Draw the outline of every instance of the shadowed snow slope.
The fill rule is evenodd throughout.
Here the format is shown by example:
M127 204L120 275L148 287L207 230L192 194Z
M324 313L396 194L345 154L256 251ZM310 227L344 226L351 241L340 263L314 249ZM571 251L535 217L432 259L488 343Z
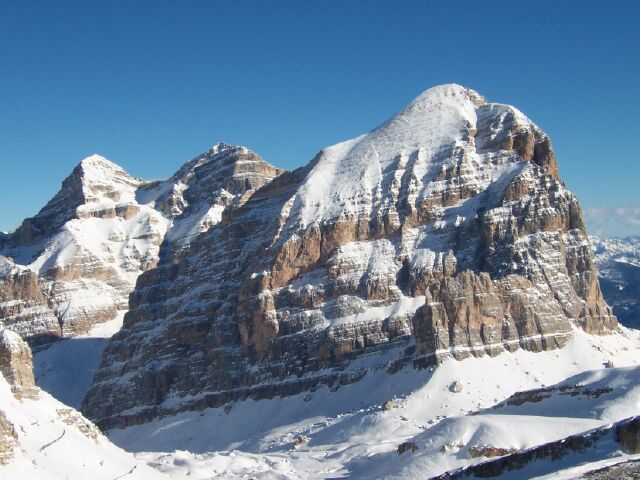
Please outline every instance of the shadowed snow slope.
M103 351L112 335L119 330L122 324L122 313L116 319L94 326L88 333L69 339L63 339L49 346L34 353L33 358L35 380L38 386L62 402L74 408L79 408L82 400L88 389L99 366Z
M4 412L6 419L13 427L16 442L13 446L13 457L8 465L0 466L0 477L6 479L61 480L65 479L76 480L90 479L97 480L111 480L129 472L127 479L149 480L166 478L165 476L136 459L130 454L116 447L79 413L63 404L44 392L39 392L39 398L19 401L14 398L7 383L0 374L0 411Z

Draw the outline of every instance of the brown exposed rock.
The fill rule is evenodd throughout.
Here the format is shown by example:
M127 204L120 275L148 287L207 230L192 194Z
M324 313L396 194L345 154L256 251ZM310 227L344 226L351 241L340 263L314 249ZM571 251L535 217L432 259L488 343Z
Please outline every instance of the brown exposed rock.
M70 408L57 409L58 417L67 425L74 427L86 437L96 442L100 436L100 432L98 428L74 409Z
M38 392L35 383L33 372L32 355L31 350L26 342L24 342L18 334L2 327L0 330L0 372L11 386L13 394L17 399L28 398L37 398Z
M53 338L59 337L61 333L61 327L56 316L50 308L46 299L43 294L38 276L33 271L16 266L11 259L0 257L0 326L5 326L23 335L31 337L35 345L46 342Z
M396 408L396 404L394 401L390 400L383 403L382 408L384 411L388 411L393 409Z
M297 447L308 444L310 440L310 439L308 436L304 435L299 435L294 444L294 447Z
M427 292L426 304L413 321L418 353L434 356L438 361L450 354L459 359L470 356L495 355L505 350L512 351L520 347L534 351L539 351L561 347L568 341L571 333L571 325L561 309L553 300L551 292L534 302L528 296L528 291L535 287L530 281L518 275L512 275L497 281L492 280L489 274L483 272L478 275L471 271L463 271L452 277L443 277L438 284L432 284Z
M401 455L407 452L411 453L415 453L418 451L418 447L416 443L414 442L404 442L398 446L397 451L398 455Z
M616 429L616 438L623 451L629 454L636 454L640 453L640 418L636 417L636 418L626 423L619 425Z
M489 446L483 445L471 445L468 450L471 458L486 457L499 457L503 456L517 452L517 449L509 449Z

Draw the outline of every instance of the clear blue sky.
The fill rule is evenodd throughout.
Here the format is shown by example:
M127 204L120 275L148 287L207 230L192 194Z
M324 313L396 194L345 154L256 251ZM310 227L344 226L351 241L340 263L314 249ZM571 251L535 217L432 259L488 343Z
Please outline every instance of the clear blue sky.
M372 1L70 1L0 1L0 222L0 230L13 230L23 217L35 214L54 193L76 163L89 154L100 153L139 177L163 178L219 140L247 146L278 167L293 168L307 163L320 148L371 130L431 85L454 82L473 88L491 100L516 105L553 137L562 176L587 209L594 209L590 221L607 220L604 233L640 233L640 174L638 148L640 137L640 1Z

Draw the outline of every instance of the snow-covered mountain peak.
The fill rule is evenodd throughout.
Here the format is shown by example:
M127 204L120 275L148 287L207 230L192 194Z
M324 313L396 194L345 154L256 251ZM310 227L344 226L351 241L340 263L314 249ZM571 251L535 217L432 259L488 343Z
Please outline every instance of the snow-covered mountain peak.
M92 154L79 162L79 166L86 172L92 172L97 170L108 171L113 171L124 172L123 168L106 158L98 154Z
M219 141L212 148L183 165L167 182L172 186L163 192L156 200L156 204L164 214L174 220L167 237L172 242L179 246L185 246L195 237L220 221L224 210L230 206L237 207L246 201L254 191L272 180L284 171L269 164L257 154L244 146L232 146Z
M217 142L212 148L182 165L178 171L169 179L175 183L179 183L187 184L196 174L196 170L201 169L198 176L202 176L210 168L203 169L203 165L209 165L213 168L223 168L241 161L247 161L246 156L254 157L255 160L265 163L260 156L246 147L229 145L223 142Z
M222 141L218 141L217 143L213 145L209 152L210 153L214 155L222 152L228 150L236 149L240 149L249 150L245 147L241 146L236 146L228 144Z
M94 202L108 200L115 202L133 203L135 189L145 183L141 180L133 177L126 172L123 168L102 156L95 154L82 160L74 170L70 177L81 184L81 188L85 202Z
M522 113L508 105L489 103L475 91L455 84L448 84L428 89L386 122L368 133L322 150L290 207L289 224L304 227L317 223L364 214L377 215L397 202L402 193L408 194L412 201L419 203L445 189L451 168L462 162L469 175L477 177L477 191L485 189L492 180L513 169L522 167L521 160L532 161L542 166L550 173L557 175L557 169L548 137ZM508 159L504 155L496 162L493 157L499 149L514 151Z
M414 114L420 115L434 108L438 108L437 105L445 105L462 110L468 110L468 104L470 103L476 107L478 107L487 103L485 98L475 91L457 84L444 84L427 89L419 95L395 116L398 117Z

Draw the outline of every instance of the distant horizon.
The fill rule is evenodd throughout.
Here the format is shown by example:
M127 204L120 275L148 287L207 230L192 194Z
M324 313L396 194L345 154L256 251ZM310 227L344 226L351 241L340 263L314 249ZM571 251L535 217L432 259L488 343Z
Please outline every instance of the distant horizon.
M218 2L189 1L180 3L142 0L130 4L70 1L60 5L44 2L4 4L0 9L0 42L4 71L0 79L3 107L0 111L0 160L5 181L0 192L0 231L13 231L23 219L35 215L58 190L62 181L82 158L97 152L139 178L163 179L218 141L245 146L279 168L293 169L307 164L320 149L370 131L431 86L453 82L480 92L488 101L513 105L539 125L553 140L562 178L580 200L591 235L613 236L640 235L640 177L635 139L640 138L638 86L640 82L639 36L640 2L625 0L613 3L542 0L531 5L501 0L486 3L457 1L439 2L327 1L323 3L284 1L268 5L260 1Z

